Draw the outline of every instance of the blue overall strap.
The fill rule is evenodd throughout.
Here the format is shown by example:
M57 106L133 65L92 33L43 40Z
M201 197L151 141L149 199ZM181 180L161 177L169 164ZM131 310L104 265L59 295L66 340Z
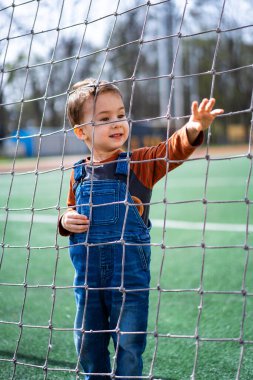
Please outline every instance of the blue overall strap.
M127 176L128 172L128 167L127 152L121 152L118 157L118 160L116 168L115 174L120 175L120 174L123 175ZM131 151L129 154L129 157L131 157Z
M84 162L84 160L81 160L74 164L74 176L75 182L73 186L74 193L78 185L85 176L86 174Z

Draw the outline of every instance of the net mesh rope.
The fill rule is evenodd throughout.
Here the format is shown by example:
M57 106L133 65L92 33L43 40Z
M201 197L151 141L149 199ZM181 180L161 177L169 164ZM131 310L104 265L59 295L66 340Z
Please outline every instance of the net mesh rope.
M0 37L5 46L2 53L0 88L8 87L4 76L26 71L20 99L9 102L5 100L0 107L10 107L18 104L20 108L18 120L16 120L16 144L11 168L6 171L2 169L0 179L9 177L9 185L5 206L1 205L2 221L1 259L0 264L3 271L3 263L9 260L7 252L11 249L26 249L26 263L23 283L7 282L0 281L0 290L6 287L20 288L24 290L18 321L9 320L5 318L0 319L0 326L15 325L19 331L12 358L0 357L0 363L10 363L12 367L10 379L17 378L17 367L22 366L36 369L45 380L50 378L51 373L58 373L61 379L61 374L68 373L77 378L82 375L78 356L75 368L66 368L66 366L50 366L50 355L54 341L54 332L74 332L71 323L69 328L58 327L54 322L54 315L58 291L73 290L73 285L57 285L57 277L61 252L66 252L69 246L59 243L58 228L55 224L55 241L53 245L48 244L46 240L44 246L32 246L31 237L34 226L43 212L54 212L54 220L66 209L62 204L64 178L70 174L72 164L66 165L65 149L69 134L72 130L67 124L65 115L62 128L46 133L44 132L46 111L51 98L63 98L67 100L82 58L81 52L89 25L103 21L110 22L111 31L103 49L98 50L104 55L97 81L104 79L104 73L109 54L123 46L111 46L111 41L119 18L124 14L142 8L146 10L140 35L138 41L130 41L124 45L138 44L139 48L131 77L117 80L118 85L126 82L131 84L131 94L129 103L128 118L130 125L130 136L127 150L130 151L132 127L132 113L136 85L141 82L166 78L171 82L167 109L165 114L153 117L151 121L168 119L167 138L170 134L170 123L176 120L186 120L188 116L173 116L173 100L176 82L188 77L192 78L207 75L211 76L211 85L206 96L213 97L217 78L225 74L231 74L252 68L252 64L221 71L216 71L216 61L223 35L239 29L247 30L253 25L249 23L235 28L225 29L221 26L227 10L231 5L230 1L220 1L220 11L215 29L186 34L182 31L190 2L185 0L180 17L180 23L176 34L145 39L145 30L150 10L170 1L155 1L141 2L126 10L120 10L120 0L117 3L113 11L99 18L90 18L90 11L96 0L91 0L81 23L83 30L78 50L74 56L67 56L57 61L56 53L61 33L68 30L69 34L76 25L61 26L62 17L65 1L58 2L58 14L50 28L36 31L36 25L43 0L0 2L0 17L8 15L9 24L6 36ZM163 191L163 199L156 203L164 205L164 211L161 241L152 241L151 246L160 248L161 262L156 286L152 286L149 290L157 294L156 309L151 312L155 314L155 322L152 330L147 332L147 336L153 340L154 347L147 374L143 378L156 378L155 364L159 359L158 347L161 339L175 340L188 339L195 342L195 352L192 367L191 380L196 378L201 343L206 342L222 342L227 343L236 342L241 346L237 366L236 379L240 379L246 347L253 345L253 340L244 340L244 329L248 300L252 297L253 293L247 291L246 281L252 248L249 239L252 227L250 223L250 208L252 201L249 196L252 171L252 133L253 125L251 116L248 147L244 154L215 158L210 155L211 128L208 130L205 155L201 157L192 157L189 161L205 160L205 185L202 199L187 200L174 202L168 200L167 195L169 191L168 174L166 174ZM235 295L242 298L243 304L240 320L240 336L228 338L222 336L213 338L201 336L199 331L204 305L204 298L207 294L220 295ZM204 281L206 252L209 250L228 249L239 248L245 251L245 261L241 288L236 291L205 290ZM208 207L212 204L229 204L234 203L246 205L246 222L244 228L245 236L243 244L231 245L207 245L206 238ZM208 185L210 162L238 158L250 161L245 190L245 198L241 200L213 201L208 200ZM166 293L179 295L183 293L191 293L199 295L198 309L194 335L164 333L159 332L159 316L162 300L162 296ZM186 289L164 288L162 284L165 257L169 249L201 249L202 263L201 267L199 287ZM169 228L168 220L168 208L172 205L194 203L203 205L204 215L201 225L202 233L201 241L197 244L179 245L172 246L167 243L166 234ZM209 33L216 35L216 44L208 72L199 72L195 74L178 75L175 70L182 41L191 37L202 36ZM34 171L16 171L20 144L28 137L20 136L23 115L26 111L25 106L30 102L43 102L43 109L40 126L38 132L29 137L38 138L38 152ZM144 44L172 38L176 41L171 72L151 77L140 77L137 72ZM40 289L45 288L50 289L52 298L47 301L51 304L48 325L28 324L24 323L24 314L28 293L32 289ZM20 359L20 348L25 329L39 329L48 331L47 347L43 365L38 365L31 361ZM30 259L33 251L39 251L42 256L46 249L55 251L55 259L52 284L29 284ZM46 173L58 173L60 178L59 195L57 205L40 208L35 208L35 201L38 190L40 176ZM56 134L63 135L62 155L59 166L52 169L41 170L41 147L45 138L49 138ZM10 207L14 181L17 176L25 176L34 173L35 178L30 207L14 208ZM58 62L75 62L68 83L68 89L63 93L47 94L54 67ZM56 40L49 62L30 63L36 37L45 35L49 30L57 32ZM18 212L30 223L26 245L14 245L6 239L8 224ZM30 72L34 69L42 69L46 64L49 68L44 95L29 100L26 95ZM30 42L26 52L27 60L26 65L9 69L8 58L11 42L25 36L30 36ZM11 29L19 9L25 12L32 3L35 9L31 31L12 35ZM252 95L248 108L242 110L228 111L222 117L233 117L242 114L252 115L253 105ZM115 331L119 339L121 332L119 327L127 291L124 287L124 274L122 270L122 281L119 290L123 295L121 313ZM112 376L115 377L118 343L112 361ZM128 209L130 205L126 203L126 213L122 234L123 238ZM168 159L164 158L168 169L171 163ZM0 139L4 142L12 138L8 136ZM87 286L86 301L91 290ZM122 239L123 252L127 243ZM129 164L129 156L125 160ZM149 204L155 205L156 201Z

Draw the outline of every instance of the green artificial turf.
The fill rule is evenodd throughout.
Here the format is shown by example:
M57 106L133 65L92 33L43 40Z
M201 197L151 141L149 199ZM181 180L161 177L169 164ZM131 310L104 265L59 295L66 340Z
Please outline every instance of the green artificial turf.
M169 174L167 184L162 180L156 185L153 195L151 209L151 220L163 219L166 211L167 219L192 223L199 223L240 224L245 225L245 232L185 229L165 229L154 227L152 231L152 247L150 306L147 346L144 356L144 374L164 379L177 380L189 379L195 367L195 379L206 380L235 380L241 356L240 379L249 380L253 378L253 285L252 281L253 263L253 233L246 234L246 222L253 224L252 202L253 198L252 178L247 191L247 181L250 170L250 160L245 157L229 160L211 160L208 170L208 180L206 184L207 160L188 161L180 168ZM0 380L76 379L75 369L77 360L73 340L73 324L75 308L72 285L73 277L73 268L68 255L68 239L57 236L55 223L30 223L26 216L32 215L31 208L35 208L35 215L57 217L58 206L65 207L70 172L65 173L61 192L61 170L37 176L33 173L14 176L13 183L11 174L1 175L0 210L0 232L4 237L4 247L1 252L0 289ZM9 215L20 215L20 221L10 219L5 225L6 207L10 208ZM16 363L12 360L15 351L17 352ZM46 357L48 370L43 369ZM247 291L246 295L241 292L243 286ZM251 203L244 202L246 196ZM49 320L53 327L49 328Z

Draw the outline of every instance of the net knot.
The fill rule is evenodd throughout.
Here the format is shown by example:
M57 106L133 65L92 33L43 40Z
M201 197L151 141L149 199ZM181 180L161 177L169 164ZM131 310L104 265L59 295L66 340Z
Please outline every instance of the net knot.
M123 293L123 295L126 291L124 287L122 286L119 287L119 292Z
M201 295L205 294L204 293L203 288L199 288L198 293ZM200 305L199 308L202 308Z
M241 292L243 297L244 295L244 298L247 294L247 293L246 289L242 289Z

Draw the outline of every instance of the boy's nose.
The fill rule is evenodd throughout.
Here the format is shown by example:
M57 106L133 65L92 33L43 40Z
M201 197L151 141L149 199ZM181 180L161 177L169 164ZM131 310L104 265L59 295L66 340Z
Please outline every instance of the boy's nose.
M113 121L112 121L111 125L113 129L114 127L114 129L118 127L119 127L120 123L119 121L115 120Z

